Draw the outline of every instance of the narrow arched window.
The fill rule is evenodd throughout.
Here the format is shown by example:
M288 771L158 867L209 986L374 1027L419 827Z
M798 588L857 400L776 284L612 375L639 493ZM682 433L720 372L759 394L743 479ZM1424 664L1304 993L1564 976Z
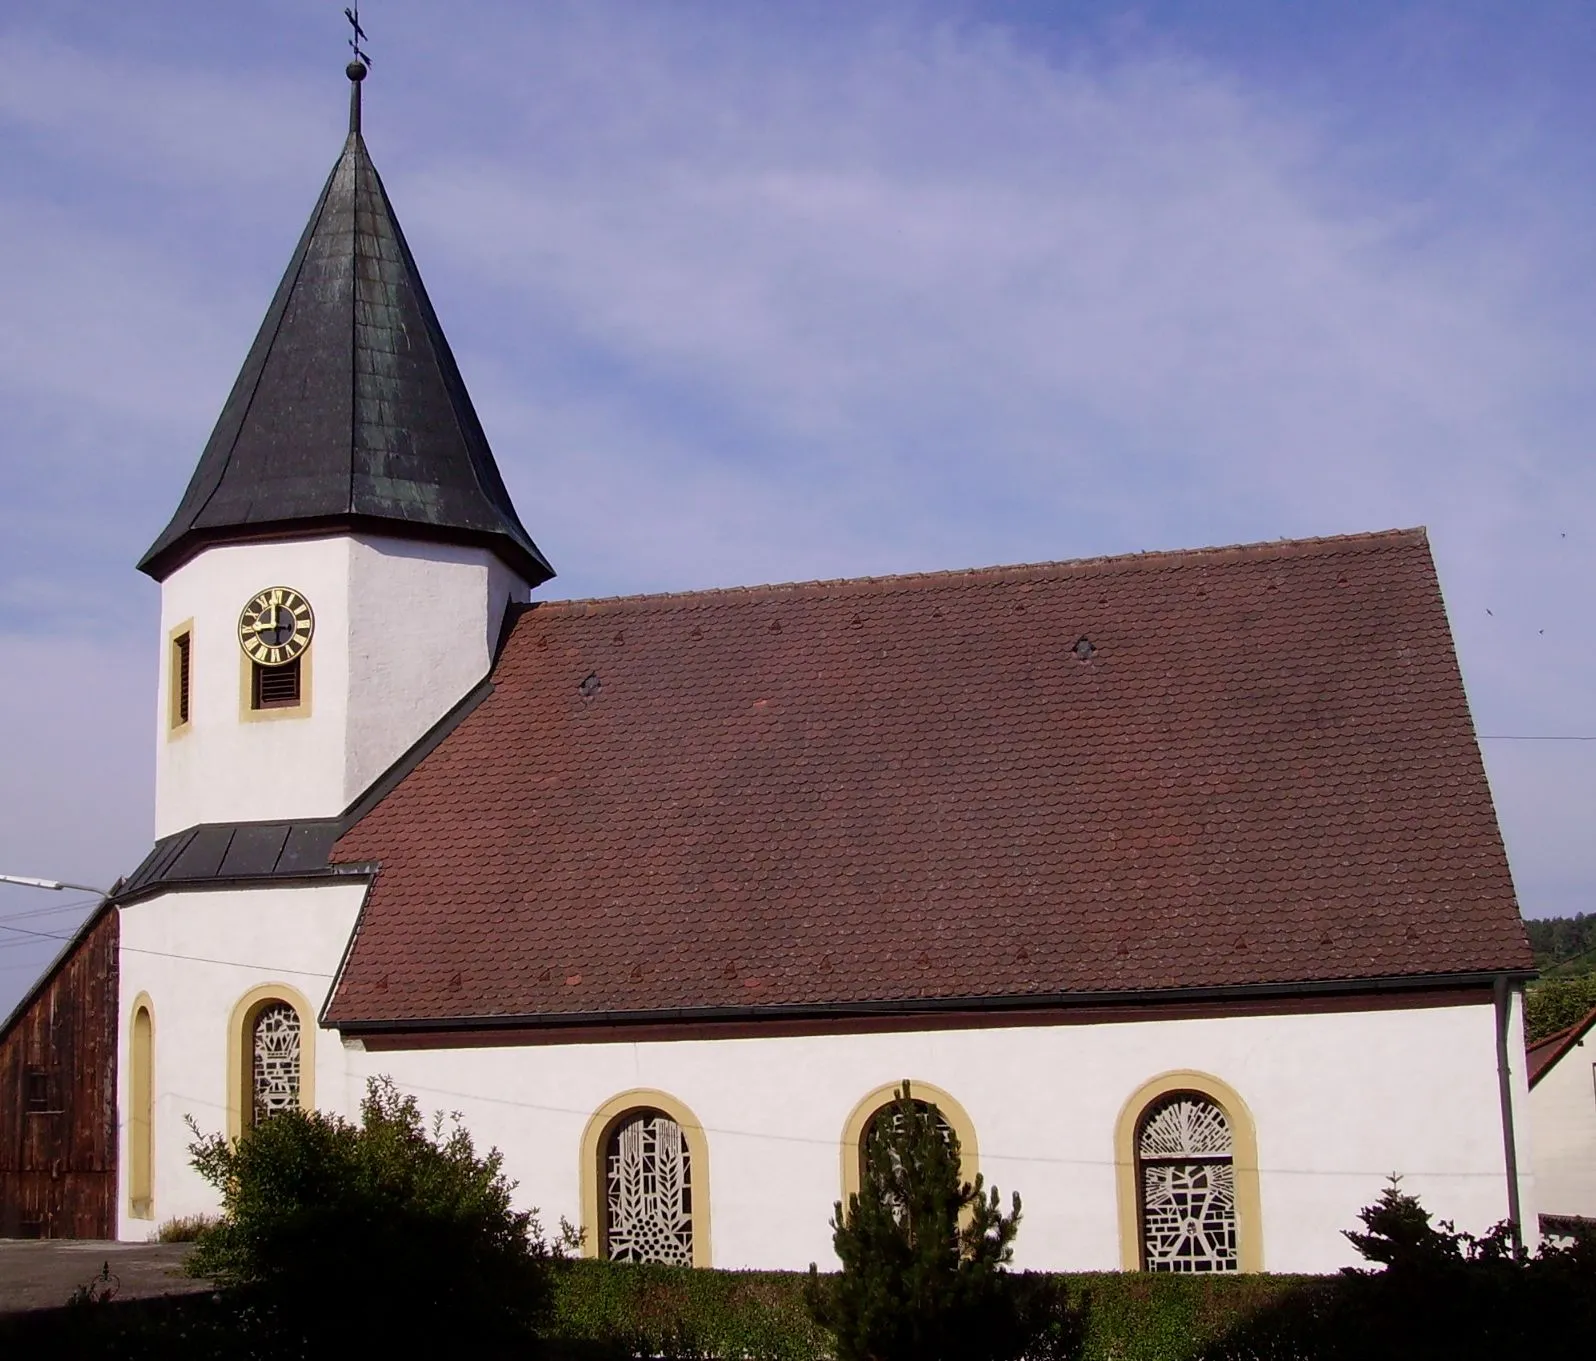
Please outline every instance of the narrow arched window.
M297 1109L301 1104L301 1024L298 1010L287 1001L270 1001L256 1012L251 1028L250 1092L252 1097L252 1124L286 1110Z
M1238 1271L1238 1234L1234 1144L1231 1127L1220 1105L1197 1091L1172 1092L1149 1107L1138 1124L1136 1145L1138 1198L1144 1268L1151 1271L1194 1272Z
M140 1219L153 1219L153 1129L154 1107L153 1054L153 1020L150 1005L141 998L134 1010L130 1039L129 1144L128 1190L130 1217Z
M637 1109L623 1114L610 1128L604 1150L605 1198L602 1255L613 1261L659 1263L694 1266L693 1170L687 1137L679 1123L658 1109Z

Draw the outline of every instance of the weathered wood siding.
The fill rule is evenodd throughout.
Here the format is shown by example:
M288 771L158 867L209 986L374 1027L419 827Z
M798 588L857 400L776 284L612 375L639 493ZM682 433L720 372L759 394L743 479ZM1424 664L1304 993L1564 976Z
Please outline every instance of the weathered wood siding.
M0 1039L0 1237L109 1238L115 1236L117 1184L117 1118L118 921L115 909L105 911L85 932Z

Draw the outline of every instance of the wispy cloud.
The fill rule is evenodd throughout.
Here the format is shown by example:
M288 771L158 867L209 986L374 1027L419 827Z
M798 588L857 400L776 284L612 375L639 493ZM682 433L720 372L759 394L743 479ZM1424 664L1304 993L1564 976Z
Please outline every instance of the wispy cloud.
M1448 135L1444 117L1358 116L1144 25L1102 41L1036 43L967 7L903 6L861 18L840 5L807 23L792 10L576 5L463 7L444 27L431 5L394 4L369 90L368 134L525 518L575 594L965 565L1428 523L1482 731L1591 733L1596 664L1584 587L1594 573L1590 247L1577 236L1586 191L1539 154L1537 110L1509 111L1492 139ZM148 809L145 723L103 697L124 680L127 640L153 637L153 599L129 567L175 503L343 133L340 82L305 74L311 6L281 3L269 15L291 37L216 71L135 45L111 52L61 28L0 29L0 142L21 169L0 186L0 390L14 419L0 441L8 494L0 515L0 647L27 648L40 709L27 761L89 772L92 752L119 751L102 781L120 807ZM1579 828L1596 812L1596 744L1488 752L1518 882L1530 910L1581 906L1596 880ZM71 791L44 782L29 815L70 828ZM95 837L63 832L62 856L92 859Z

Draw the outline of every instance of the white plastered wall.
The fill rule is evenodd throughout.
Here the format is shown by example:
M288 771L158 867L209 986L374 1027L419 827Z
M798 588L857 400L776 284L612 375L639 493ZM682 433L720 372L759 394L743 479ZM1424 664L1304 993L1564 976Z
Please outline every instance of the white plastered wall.
M290 888L172 893L120 909L118 1103L120 1184L118 1203L119 1238L144 1240L158 1223L174 1217L214 1211L216 1195L189 1166L187 1148L193 1137L184 1120L191 1115L204 1133L227 1131L228 1024L240 999L259 985L286 983L320 1012L366 893L364 881ZM141 994L149 997L153 1020L153 1220L130 1218L128 1189L129 1039L133 1006ZM343 1048L336 1031L317 1032L314 1092L328 1094L335 1110L348 1086Z
M1121 1263L1113 1133L1125 1099L1146 1080L1171 1070L1194 1069L1224 1080L1246 1100L1258 1131L1264 1268L1273 1271L1329 1272L1353 1260L1342 1234L1395 1170L1434 1213L1478 1232L1507 1215L1493 1009L1489 1005L887 1034L373 1051L320 1031L316 1056L316 1104L352 1116L370 1076L386 1073L430 1110L459 1110L480 1147L499 1146L522 1205L540 1207L545 1227L581 1217L580 1142L590 1115L628 1089L661 1089L687 1105L707 1128L711 1235L715 1266L785 1268L833 1265L827 1219L840 1193L842 1128L857 1102L873 1088L910 1077L944 1088L963 1104L977 1131L982 1170L1005 1194L1018 1189L1026 1207L1016 1255L1020 1266L1061 1270L1114 1269ZM203 1128L223 1127L227 1026L235 1004L252 986L281 978L320 1006L359 906L359 888L336 886L237 893L173 895L123 911L123 1013L142 990L154 1001L156 1021L156 1220L215 1209L215 1195L187 1168L184 1113L193 1112ZM1535 1222L1528 1140L1520 1138L1521 1191L1526 1222ZM152 949L251 962L245 969L166 959ZM127 1218L124 1187L122 1232L141 1239L153 1225ZM1522 1072L1514 1070L1517 1112L1526 1111Z
M1342 1234L1395 1170L1433 1212L1478 1232L1508 1215L1492 1007L1486 1006L873 1035L350 1053L348 1104L355 1102L366 1074L387 1073L430 1109L460 1110L479 1143L500 1146L523 1203L540 1206L546 1225L579 1217L579 1144L588 1116L612 1096L632 1088L662 1089L686 1104L707 1128L714 1265L727 1268L834 1266L827 1218L840 1193L840 1142L845 1121L858 1100L877 1086L910 1077L943 1087L965 1106L977 1133L982 1171L1005 1195L1019 1190L1025 1207L1015 1260L1022 1267L1075 1271L1119 1268L1120 1254L1113 1137L1121 1106L1141 1083L1168 1070L1193 1069L1223 1079L1247 1101L1257 1129L1265 1270L1327 1272L1356 1260ZM1521 1157L1523 1212L1533 1224L1533 1187Z
M307 818L338 815L488 672L508 601L527 599L527 587L487 550L369 536L335 537L208 548L162 583L161 672L157 706L156 837L200 823ZM236 632L240 610L258 590L279 585L294 587L311 602L316 630L308 652L308 713L247 715L243 687L245 665ZM175 733L171 727L171 633L192 619L190 724Z
M1540 1078L1528 1097L1536 1155L1537 1199L1540 1212L1556 1215L1596 1217L1596 1029L1591 1030Z
M353 801L487 673L492 662L509 602L528 599L527 586L487 550L364 536L349 541L349 700L344 783L346 801Z

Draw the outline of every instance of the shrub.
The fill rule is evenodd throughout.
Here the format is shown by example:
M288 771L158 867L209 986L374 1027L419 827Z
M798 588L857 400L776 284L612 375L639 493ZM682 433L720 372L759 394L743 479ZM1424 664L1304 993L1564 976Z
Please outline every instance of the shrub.
M1526 1023L1528 1039L1532 1043L1578 1022L1596 1005L1596 973L1565 978L1544 978L1531 985L1526 993Z
M1431 1215L1392 1178L1377 1201L1360 1212L1363 1231L1345 1231L1362 1257L1383 1269L1348 1268L1337 1278L1308 1283L1236 1327L1221 1342L1202 1353L1212 1361L1277 1358L1299 1361L1423 1361L1424 1357L1452 1361L1586 1350L1596 1324L1596 1238L1566 1248L1546 1247L1532 1256L1516 1243L1509 1225L1501 1222L1479 1238Z
M161 1243L186 1243L197 1242L216 1221L214 1217L202 1214L172 1218L160 1223L153 1236L153 1241Z
M861 1191L833 1211L833 1242L843 1269L824 1284L812 1264L805 1299L814 1319L835 1334L837 1361L935 1361L939 1358L988 1361L1033 1354L1066 1356L1078 1340L1064 1295L1039 1278L1022 1284L1006 1272L1022 1209L1016 1193L1009 1214L1002 1212L998 1190L987 1191L979 1174L971 1184L961 1181L958 1138L929 1105L913 1100L907 1082L888 1111L878 1116L862 1150Z
M1437 1227L1416 1197L1401 1191L1399 1176L1392 1175L1378 1200L1358 1213L1366 1232L1342 1231L1364 1259L1401 1274L1443 1271L1471 1261L1520 1260L1524 1251L1514 1243L1509 1224L1504 1221L1492 1227L1484 1239L1477 1239L1445 1220Z
M192 1274L210 1277L237 1297L265 1356L301 1356L364 1352L380 1347L469 1346L478 1355L523 1348L547 1306L549 1253L532 1214L514 1211L497 1149L479 1157L467 1130L436 1115L428 1129L413 1096L401 1096L387 1078L370 1081L358 1125L318 1112L285 1112L260 1122L235 1144L218 1135L198 1137L190 1149L193 1165L222 1194L224 1214L200 1239L187 1264Z

